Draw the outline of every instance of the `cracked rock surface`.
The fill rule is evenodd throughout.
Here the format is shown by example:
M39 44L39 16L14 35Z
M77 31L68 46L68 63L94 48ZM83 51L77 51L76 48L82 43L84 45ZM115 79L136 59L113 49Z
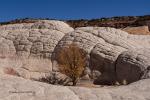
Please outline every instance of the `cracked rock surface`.
M0 26L0 91L0 100L149 100L150 98L150 78L149 80L150 74L150 35L132 35L118 29L111 28L105 27L83 27L74 29L65 23L60 21L46 20L40 20L34 23L13 24ZM65 82L66 84L70 81L68 77L65 77L61 74L53 72L53 69L57 69L55 65L57 65L57 56L60 52L61 49L71 43L76 43L78 47L84 50L87 54L88 60L87 73L96 72L96 79L93 83L98 84L110 85L117 80L121 85L125 80L126 84L131 83L131 84L125 86L121 86L113 87L114 86L93 88L91 87L87 88L83 87L68 87L56 86L40 82L34 81L44 77L49 77L50 82L57 84ZM15 74L16 72L19 77L12 76L11 74ZM57 82L53 82L53 79L57 80Z
M50 58L52 53L54 49L57 44L66 33L73 31L73 28L69 27L70 26L64 23L65 22L57 21L52 21L54 20L49 21L43 20L45 21L39 21L35 23L30 23L16 24L6 25L0 26L0 49L3 54L6 53L6 54L10 53L12 54L16 54L20 57L26 57L24 58L33 57L39 57Z
M68 44L75 43L77 44L79 48L83 49L87 53L88 61L88 67L94 72L100 72L99 76L97 76L97 80L95 80L95 84L112 84L115 80L119 81L126 80L130 83L144 78L149 78L149 69L150 63L142 63L150 61L150 56L143 51L149 51L150 47L150 35L132 35L125 32L121 30L107 27L82 27L74 29L65 23L60 21L48 20L39 20L38 22L32 23L13 24L0 26L0 56L2 57L5 55L11 56L16 55L23 58L43 58L52 59L52 63L48 64L49 66L42 65L38 63L34 67L27 65L22 65L21 69L17 69L23 77L33 77L35 74L35 77L39 77L39 74L47 73L56 69L58 56L63 47L67 46ZM135 73L131 71L132 75L128 74L129 69L137 70ZM25 73L29 72L29 74Z
M60 21L49 20L39 20L38 22L32 23L13 24L5 25L0 26L0 65L1 65L0 69L2 73L7 68L12 68L16 71L17 71L20 76L24 78L31 79L39 79L39 78L47 76L52 70L51 56L53 52L55 47L65 34L74 30L74 29L65 23ZM19 59L23 57L23 60ZM47 58L48 59L43 59L43 58Z
M100 77L99 76L95 82L97 84L111 84L115 81L119 79L117 79L117 75L121 75L122 74L115 74L118 73L123 73L124 69L123 71L124 67L126 69L126 65L123 65L123 64L121 60L117 60L119 55L126 51L126 52L130 51L137 52L137 55L139 52L143 52L143 50L147 50L147 52L150 48L150 37L149 35L143 36L145 35L134 35L128 34L128 33L121 30L107 27L80 27L82 28L78 28L74 31L67 34L63 37L56 47L53 54L52 59L56 60L57 62L57 56L62 48L68 45L68 44L75 43L82 49L87 52L90 58L89 65L89 66L91 69L92 70L97 70L101 72L102 73ZM136 78L135 77L129 74L127 76L123 75L124 76L120 78L123 80L129 80L129 83L135 81L130 79L131 78ZM132 66L133 70L137 68L139 67L133 67L138 61L136 61L132 64L128 65L130 69ZM142 75L144 72L144 70L140 69L141 75L136 77L139 79L137 80L141 79ZM146 56L148 61L149 59L150 61L150 56L149 56L145 53L141 53L142 56ZM143 68L145 66L142 64L146 64L146 66L149 66L149 63L141 63ZM122 72L121 72L115 72L120 70L116 68L121 68ZM127 56L127 59L131 59L128 57L132 56L132 54L129 56ZM143 62L147 60L146 59L142 59ZM129 62L126 60L124 60L124 62ZM129 72L126 70L128 72L124 72L127 73ZM121 63L120 65L118 64ZM135 74L137 73L132 73ZM126 77L130 77L130 78L129 78Z

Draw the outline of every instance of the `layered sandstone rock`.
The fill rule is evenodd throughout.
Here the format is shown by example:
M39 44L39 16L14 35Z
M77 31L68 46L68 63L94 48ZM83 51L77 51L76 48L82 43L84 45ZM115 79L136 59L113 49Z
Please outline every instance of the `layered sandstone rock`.
M21 77L28 79L35 79L37 80L43 77L48 76L51 71L52 73L52 70L51 55L54 50L54 49L57 44L65 34L74 30L73 28L69 27L70 26L65 23L60 21L49 20L51 21L45 20L39 20L39 21L32 23L31 23L12 24L0 26L0 64L1 64L0 68L2 73L5 73L4 71L7 69L12 69L18 73ZM43 58L47 58L48 59L43 59ZM7 72L7 73L11 73L12 72ZM22 58L24 59L19 59Z
M127 32L131 34L138 35L150 35L149 27L147 26L141 26L137 27L127 27L122 29L122 30Z
M119 56L116 63L116 72L118 81L123 82L123 80L125 80L130 83L136 81L137 81L143 78L148 78L150 77L148 73L149 73L150 69L150 61L149 63L150 57L150 51L148 50L147 50L143 49L145 50L129 51L124 52L120 55Z
M67 87L55 86L48 84L33 81L15 77L11 76L1 75L0 78L0 89L2 90L0 93L0 99L3 100L31 100L29 99L36 100L129 100L127 99L134 100L146 100L150 99L150 94L149 96L150 91L150 87L149 83L150 81L149 79L140 81L132 84L128 86L112 87L91 88L77 87Z
M0 47L1 57L16 55L23 58L33 58L31 57L40 58L45 58L52 59L53 62L47 63L49 66L42 67L43 65L38 64L33 66L29 63L24 64L19 71L23 76L29 78L33 76L39 77L40 73L47 73L55 70L57 65L58 55L62 49L72 43L77 44L79 48L83 49L87 54L87 67L89 67L91 71L88 72L99 72L98 78L95 82L98 84L111 84L119 78L119 81L127 77L135 78L131 75L127 74L117 77L118 73L122 72L125 68L123 64L127 64L128 68L130 68L130 63L126 60L124 60L125 54L121 54L126 51L128 55L128 51L132 51L136 52L135 55L140 53L136 51L150 50L150 35L145 36L141 35L132 35L125 32L121 30L107 27L83 27L75 29L75 30L63 22L57 21L49 21L43 20L45 21L40 21L33 23L14 24L10 25L6 25L0 26ZM144 76L142 75L135 80L130 80L129 78L129 83L140 79ZM134 60L136 61L132 63L137 67L138 60ZM141 62L144 62L148 60L142 58ZM145 54L141 54L145 57L150 58ZM141 63L143 64L138 67L144 66L145 63ZM136 56L129 53L130 56ZM136 76L138 73L132 73ZM148 70L147 74L150 72ZM123 59L123 63L121 63ZM144 74L146 73L141 73Z
M89 66L91 69L92 70L97 70L101 72L103 74L94 82L97 84L112 84L112 82L117 80L116 77L116 73L117 69L116 64L119 62L116 62L118 58L119 55L123 53L122 52L130 50L134 50L136 53L136 50L145 49L149 49L150 47L150 40L149 42L150 36L145 36L131 35L126 32L116 29L112 28L102 27L84 27L82 28L78 28L74 31L70 33L65 35L55 48L52 58L57 61L57 56L62 48L68 45L69 44L74 43L78 45L78 47L82 49L87 52L89 59L90 57L90 62ZM136 64L136 63L137 62L133 63Z
M37 56L35 57L41 57L50 58L52 53L54 49L57 44L66 33L73 31L73 29L63 22L57 21L48 21L44 20L46 21L39 21L35 23L28 23L16 24L0 26L0 48L1 54L6 54L11 53L8 55L12 54L16 54L19 56L25 57L25 58Z

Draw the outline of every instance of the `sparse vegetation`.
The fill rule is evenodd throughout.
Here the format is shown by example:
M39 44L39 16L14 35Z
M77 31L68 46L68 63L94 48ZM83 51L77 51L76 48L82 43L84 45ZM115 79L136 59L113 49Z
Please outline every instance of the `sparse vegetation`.
M6 68L4 70L5 75L6 74L15 76L19 76L19 73L12 68L10 67Z
M59 65L60 72L61 72L66 75L72 79L73 85L74 86L76 85L79 78L82 74L86 65L86 60L85 62L86 58L85 53L82 51L84 50L82 50L75 45L77 44L72 44L67 47L62 49L59 55L58 63Z
M49 76L43 77L36 81L46 82L45 83L56 85L61 85L68 86L72 84L71 79L67 76L61 73L57 72L52 72L48 75Z
M131 26L149 26L150 29L150 15L147 15L143 16L117 16L109 18L104 18L106 17L95 19L89 19L91 20L86 19L72 20L61 20L67 22L70 26L74 28L81 27L91 26L104 27L110 27L119 28L123 28ZM5 22L0 22L0 25L14 24L19 23L34 23L38 21L39 20L55 20L57 19L43 18L25 18L21 19L16 19L11 21Z
M67 23L71 26L75 28L80 27L92 26L101 27L110 27L119 28L123 28L131 26L133 27L136 26L149 26L150 29L150 15L146 15L144 16L119 16L108 18L102 17L104 18L94 19L88 20L84 19L80 20L68 20Z

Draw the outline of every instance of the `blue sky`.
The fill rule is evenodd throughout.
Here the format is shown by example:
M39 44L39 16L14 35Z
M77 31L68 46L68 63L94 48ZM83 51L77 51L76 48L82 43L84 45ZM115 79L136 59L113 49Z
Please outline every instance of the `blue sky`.
M46 18L65 19L80 19L84 18L88 19L104 17L119 16L138 15L146 15L150 14L150 0L0 0L0 21L7 21L18 18L23 18L27 17L34 18Z

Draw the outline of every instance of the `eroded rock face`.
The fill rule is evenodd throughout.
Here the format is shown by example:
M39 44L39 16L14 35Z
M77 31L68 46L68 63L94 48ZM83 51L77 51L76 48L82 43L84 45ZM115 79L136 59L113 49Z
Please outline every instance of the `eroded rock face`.
M73 31L73 28L69 27L69 25L61 21L53 20L40 20L38 21L34 22L36 23L26 23L16 24L12 24L4 25L0 26L0 30L9 30L24 29L48 29L57 30L64 33L69 33L67 32Z
M125 69L124 64L130 67L130 63L128 60L124 59L127 55L122 52L127 52L131 57L127 56L132 59L130 60L136 59L133 64L136 68L145 68L145 63L141 63L139 66L135 65L139 62L136 58L136 55L131 55L133 54L127 51L132 51L137 52L134 54L141 54L137 50L140 50L142 53L142 50L150 49L150 35L144 36L140 35L132 35L118 29L111 28L107 27L84 27L73 29L63 22L57 21L48 21L44 20L33 23L27 23L7 25L0 26L0 47L1 57L14 55L25 58L33 58L31 57L40 58L45 58L52 59L52 67L43 67L42 69L40 63L35 67L26 65L22 67L25 68L19 72L25 73L24 77L26 77L26 71L25 70L29 71L29 77L33 76L38 77L40 76L39 72L46 73L53 71L58 71L57 66L58 55L62 49L72 43L75 43L80 48L84 50L87 54L87 67L89 67L91 71L88 72L98 72L101 74L96 74L98 80L95 80L96 84L111 84L118 79L121 80L125 78L127 74L124 73L123 75L119 74L121 72ZM145 57L150 58L146 54L142 54L144 58ZM139 77L137 72L135 74L140 80L142 76ZM142 58L141 62L147 61L146 59ZM138 80L136 77L135 80L128 80L131 82ZM146 74L145 76L148 76L149 71ZM144 69L139 69L143 72ZM127 76L134 78L132 74L132 76ZM28 73L27 76L28 78Z
M122 30L127 32L131 34L144 35L149 35L150 34L149 27L147 26L140 26L138 27L127 27L122 29Z
M16 24L0 26L0 46L2 54L6 53L6 54L10 53L12 54L16 54L19 56L27 58L30 57L39 57L50 58L52 53L54 49L57 44L66 33L73 31L73 29L63 22L59 21L49 21L43 20L45 21L39 21L35 23L30 23Z
M116 60L117 60L119 55L123 53L122 52L130 50L134 50L135 51L138 49L149 49L150 47L150 40L149 42L150 36L145 36L131 35L126 32L116 29L112 28L102 27L81 27L83 28L78 28L74 31L70 33L65 35L58 44L55 49L53 54L52 59L57 61L57 56L62 48L68 45L69 44L74 43L78 45L78 47L82 49L87 52L89 58L90 58L89 62L90 62L89 66L91 69L92 70L97 70L101 72L102 73L100 77L94 82L97 84L112 84L112 82L116 81L116 64L117 64Z
M90 57L91 55L90 65L91 67L89 68L100 71L103 74L97 78L99 79L96 79L94 83L97 84L108 84L110 85L114 83L114 80L116 80L116 73L115 75L116 71L115 73L116 60L120 53L121 53L127 49L121 47L106 43L104 44L100 43L96 45L91 52Z
M77 44L78 47L87 53L87 58L88 60L90 56L89 55L94 46L99 42L104 42L104 41L96 36L93 35L93 34L86 32L82 30L76 30L74 31L69 33L65 35L57 45L53 53L52 58L53 61L57 61L59 58L59 56L58 56L60 52L62 49L63 48L69 45L70 44L74 43Z
M40 80L40 78L47 77L47 76L52 77L54 76L49 73L52 73L52 69L51 56L57 43L61 40L63 36L69 32L75 30L65 23L60 21L49 20L51 21L45 20L40 20L34 23L29 23L13 24L0 26L0 59L1 67L0 69L1 73L6 74L10 74L14 73L10 71L12 71L16 72L21 77L26 78L24 79ZM65 77L60 77L57 79L61 80ZM57 77L62 75L61 74L57 74ZM20 59L20 58L24 58L25 59ZM51 81L55 81L57 80L53 80ZM64 83L66 82L62 82L62 84ZM46 58L48 59L43 59ZM4 71L6 70L7 72Z
M150 69L149 71L150 67L150 61L149 63L150 57L150 51L148 50L140 50L136 51L128 51L124 52L120 55L119 56L117 60L116 68L116 72L118 81L123 82L123 80L125 80L130 83L136 81L137 81L143 78L148 78L150 77L148 73L149 73Z

